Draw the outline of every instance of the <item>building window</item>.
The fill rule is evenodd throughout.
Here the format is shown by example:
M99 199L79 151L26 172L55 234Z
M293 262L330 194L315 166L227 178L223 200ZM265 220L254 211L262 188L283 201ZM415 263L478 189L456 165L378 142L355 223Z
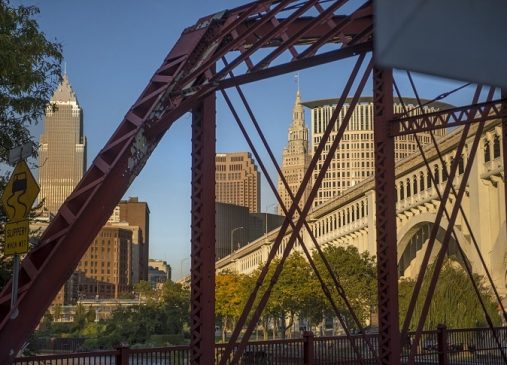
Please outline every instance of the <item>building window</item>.
M496 135L494 136L493 145L493 158L495 159L499 157L500 157L500 139L498 135Z
M464 155L461 155L458 162L458 171L460 175L464 173Z
M484 162L486 163L490 161L491 159L490 148L489 141L485 140L484 143Z

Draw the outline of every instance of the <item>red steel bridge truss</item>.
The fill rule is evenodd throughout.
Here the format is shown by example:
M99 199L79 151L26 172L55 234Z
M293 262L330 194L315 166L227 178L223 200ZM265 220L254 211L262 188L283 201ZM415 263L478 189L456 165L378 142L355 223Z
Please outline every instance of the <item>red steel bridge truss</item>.
M334 275L305 219L334 153L338 147L355 105L369 80L373 79L379 341L378 350L367 344L379 364L400 364L401 347L407 345L404 341L431 253L427 250L403 327L399 328L394 143L396 136L462 125L463 134L455 156L461 156L467 137L473 140L468 161L473 161L485 120L503 119L503 161L507 161L507 94L492 88L478 86L471 104L430 114L409 115L408 110L399 115L393 115L393 92L400 94L391 69L376 66L373 39L373 5L371 1L323 0L262 0L202 18L196 24L185 30L78 185L43 234L40 243L25 256L21 266L17 306L20 315L11 319L10 282L0 294L0 364L11 361L171 125L186 112L192 111L192 193L191 220L191 364L210 364L214 362L215 99L218 91L224 98L287 216L219 364L237 363L269 297L269 294L295 242L299 241L333 308L337 310L333 294L335 291L345 302L362 334L358 318L354 314L338 277ZM339 102L298 191L292 192L293 204L285 207L276 191L276 185L268 175L264 164L228 94L231 89L237 92L247 113L284 182L288 186L240 85L347 58L356 60ZM472 163L466 163L462 182L457 189L452 183L460 159L456 157L447 172L447 183L440 193L442 202L447 202L452 193L454 204L449 212L446 204L440 204L428 245L433 248L440 220L445 216L450 221L440 251L437 253L436 266L421 316L418 320L418 335L410 346L409 362L412 363L436 283L451 236L457 240L452 228L459 212L463 213L460 204ZM309 198L301 208L298 204L336 123L341 108L348 97L350 105L313 186ZM332 276L334 287L326 287L299 232L306 229ZM269 267L286 234L290 238L266 290L260 291ZM417 99L419 97L410 73L407 73ZM362 352L351 342L361 363Z

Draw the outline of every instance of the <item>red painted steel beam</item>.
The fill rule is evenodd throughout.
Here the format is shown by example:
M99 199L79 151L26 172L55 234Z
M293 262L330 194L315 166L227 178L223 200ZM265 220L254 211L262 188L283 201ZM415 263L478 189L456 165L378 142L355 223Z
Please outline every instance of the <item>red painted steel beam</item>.
M397 250L396 223L395 178L395 166L394 139L389 132L389 122L393 116L393 78L391 69L374 68L373 77L374 125L375 165L376 227L377 249L378 314L379 322L379 356L381 364L390 365L400 364L401 346L399 326L398 299Z
M452 176L449 176L445 185L441 200L441 203L438 208L433 226L430 233L426 250L421 263L417 280L415 284L403 324L402 331L403 338L406 338L411 320L415 309L417 299L421 290L422 284L429 262L440 224L443 217L445 205L451 192L452 180ZM467 124L463 129L462 134L456 151L457 155L461 155L471 126L471 124ZM476 103L480 95L481 87L478 86L472 101Z
M238 338L243 326L247 319L246 315L250 312L254 304L255 299L261 284L267 274L269 264L274 258L283 238L287 232L289 221L293 219L296 208L309 181L316 165L324 149L325 143L329 138L335 124L339 111L345 102L345 97L348 93L348 90L344 90L333 115L313 156L286 217L270 250L266 264L261 272L254 289L248 300L243 313L237 322L230 341L234 343ZM301 212L301 217L306 218L322 181L335 153L349 120L363 90L372 68L372 62L370 61L358 85L346 114L342 120L335 138L330 147L327 155L317 177L314 182L307 200L305 203ZM256 308L249 321L248 325L232 358L233 363L238 362L242 353L246 347L247 342L253 331L254 324L258 321L263 310L269 298L272 289L294 244L296 238L302 226L304 219L298 219L295 229L291 233L282 256L272 275L271 279ZM223 354L219 365L225 365L230 354L230 350L228 346ZM347 82L348 87L352 86Z
M499 294L483 256L473 230L466 214L462 206L460 205L460 212L471 239L489 283L494 292L497 303L504 316L505 320L507 320L507 314L502 303L502 299ZM439 201L442 201L442 194L434 175L429 161L426 156L424 149L417 134L414 134L414 138L417 144L419 152L420 153L425 165L430 179L435 189ZM430 136L433 144L443 168L443 173L448 176L449 174L437 141L433 133L430 130ZM405 105L403 98L395 82L393 83L396 89L397 95L404 109L404 113L408 116L408 110ZM410 73L409 74L409 78L414 92L420 108L422 108L422 104ZM453 236L464 259L466 257L459 242L458 236L453 228ZM444 211L447 221L451 219L446 207L445 206ZM451 187L451 191L454 196L458 195L453 185ZM470 270L469 263L465 262L465 267L468 273ZM462 159L464 156L454 156L458 159ZM479 297L479 299L482 305L482 297ZM470 278L472 279L471 272L470 273ZM472 280L473 281L475 289L475 281ZM403 330L402 332L402 340L403 338ZM484 313L488 316L490 314Z
M243 22L264 17L276 28L275 16L280 12L287 13L295 11L294 1L285 1L279 12L269 12L282 2L262 1L203 18L194 26L187 28L151 79L148 85L97 157L79 184L63 205L41 238L40 244L28 254L22 264L20 276L20 293L17 304L21 314L14 320L9 319L10 284L5 287L0 296L0 363L8 363L27 335L36 325L57 292L73 271L91 242L129 186L142 169L153 150L167 130L177 118L201 103L203 98L219 86L216 79L210 82L216 63L222 56L234 48L229 43L232 35ZM321 63L331 61L339 56L318 55L298 61L297 67L309 67L314 62ZM349 51L347 45L341 45L339 57L347 57L355 54L360 48ZM291 71L290 64L274 71L278 74ZM199 86L198 91L184 94L182 90L193 86ZM248 43L246 36L237 43L243 46ZM266 74L257 74L249 81L266 76ZM295 22L304 26L305 20ZM357 23L359 29L367 25ZM311 42L307 37L302 43ZM371 43L362 46L371 47Z
M455 201L451 213L447 228L442 241L440 250L434 263L434 269L429 286L426 293L419 320L418 320L414 339L409 353L408 364L415 364L415 358L420 339L423 328L429 309L439 274L443 264L449 241L457 216L461 202L465 192L467 183L482 133L484 126L484 122L479 125L473 140L469 155L469 160L465 168ZM443 201L440 202L439 213L447 203L448 195L457 170L458 162L456 159L452 164L445 190L443 196ZM461 140L456 152L461 154L467 138ZM436 238L432 232L438 230L438 224L435 224L430 237L430 243L434 242ZM464 129L464 136L466 137L468 133L467 125ZM430 245L428 243L428 248L426 253L431 253ZM422 281L421 274L417 281Z
M199 56L198 46L207 38L213 37L213 30L222 23L217 19L211 24L184 32L137 101L133 106L106 145L95 159L92 165L74 191L68 198L42 236L39 245L29 253L23 261L20 274L20 290L17 306L21 314L15 319L10 319L10 284L6 286L0 295L0 363L5 364L10 362L26 337L35 327L58 291L76 267L80 259L123 195L132 181L140 171L165 130L150 140L146 136L151 120L159 109L171 104L171 100L161 100L160 95L173 84L178 73L187 72ZM177 113L173 113L171 123L185 111L181 110ZM198 23L208 22L209 18L205 18Z
M330 30L329 26L324 22L317 22L314 26L315 17L300 17L294 22L287 26L285 31L288 37L296 36L293 45L312 44L319 39ZM330 19L337 24L346 23L339 33L328 39L326 43L342 43L344 39L351 39L364 30L365 27L371 26L372 8L369 2L368 13L363 11L362 16L357 18L350 22L345 22L351 18L348 16L331 16ZM248 48L252 46L257 42L259 38L270 32L274 27L270 24L263 24L255 33L255 35L245 38L245 47ZM275 37L265 44L268 47L277 47L285 42L281 37ZM243 23L238 30L247 30L256 24L256 19L252 21ZM313 25L308 31L301 35L296 34L308 26ZM348 1L341 1L342 4ZM281 22L286 19L280 19Z
M233 77L224 79L217 82L219 89L224 89L257 81L308 68L336 61L347 58L354 57L366 52L371 52L374 43L370 40L356 45L349 46L333 51L326 52L315 56L290 61L290 62L279 65L277 65Z
M214 360L215 330L215 313L214 309L215 293L215 124L215 93L205 97L202 102L193 109L192 130L192 188L191 229L191 354L190 364L195 365L201 365L212 364Z
M221 360L221 364L225 364L232 349L231 343L235 343L239 336L240 331L247 319L247 316L254 304L254 301L261 286L267 274L269 266L274 258L279 247L284 233L277 236L270 251L265 265L260 274L255 287L249 298L233 332L231 338L230 343L226 348ZM349 92L356 74L359 69L360 61L357 61L356 65L343 91L338 108L344 103L345 99ZM299 189L298 193L301 194L310 178L310 174L305 174L305 177ZM321 141L317 149L316 154L320 155L321 151L324 147L324 142ZM283 224L281 230L286 231L290 219L286 219ZM330 125L327 129L328 134L323 137L323 141L327 139L331 130ZM289 217L293 214L295 208L292 205L289 211ZM315 156L312 160L312 162L316 163ZM294 199L299 202L300 196ZM335 122L331 117L331 124ZM309 171L313 168L310 166Z
M445 128L450 128L467 124L468 123L477 123L496 119L507 118L507 110L500 106L507 101L504 97L502 99L448 109L416 116L412 116L400 118L395 118L390 122L391 126L390 136L399 136L423 132Z
M308 233L333 282L334 286L340 297L341 297L361 334L364 336L365 332L347 297L346 293L337 277L332 269L308 223L302 216L301 210L297 204L296 210ZM222 94L235 120L257 161L262 171L266 177L269 185L285 215L288 215L289 210L282 200L272 179L269 175L263 161L245 128L226 92L222 89ZM270 147L244 94L239 86L235 87L249 116L281 180L291 199L294 201L295 197ZM320 274L311 254L305 244L299 233L297 238L310 265L321 285L323 292L334 310L338 318L348 337L353 341L347 326L339 312L338 308L326 284ZM367 337L363 337L374 358L377 356L376 351ZM296 230L295 222L289 220L292 229ZM356 342L352 342L353 347Z

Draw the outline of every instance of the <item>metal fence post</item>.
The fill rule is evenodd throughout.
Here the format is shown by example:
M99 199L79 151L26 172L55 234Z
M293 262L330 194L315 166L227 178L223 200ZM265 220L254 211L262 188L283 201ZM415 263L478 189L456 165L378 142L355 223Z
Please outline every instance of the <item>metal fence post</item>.
M313 332L309 331L304 331L303 334L303 340L304 344L303 353L304 365L313 365L315 364L314 359L314 336Z
M129 363L129 347L127 346L121 346L117 348L116 363L116 365L128 365Z
M449 364L448 353L447 329L445 325L440 323L437 327L437 335L438 357L438 364L441 365L447 365Z

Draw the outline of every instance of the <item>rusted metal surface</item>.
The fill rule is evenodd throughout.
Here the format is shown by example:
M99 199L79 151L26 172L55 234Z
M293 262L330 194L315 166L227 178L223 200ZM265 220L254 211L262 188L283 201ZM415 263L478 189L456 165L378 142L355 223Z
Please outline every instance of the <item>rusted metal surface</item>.
M245 363L256 360L260 363L277 364L304 364L304 359L313 356L314 364L319 365L346 363L352 365L359 365L354 352L350 346L350 340L345 336L313 337L313 355L308 353L310 347L306 347L304 338L282 340L258 341L248 343L248 353L240 359ZM503 337L507 337L507 327L497 327L492 330L480 328L468 329L446 329L447 342L446 355L455 363L468 363L497 364L501 362L500 350L493 340L493 330ZM50 363L75 364L118 364L122 360L115 362L122 354L120 349L108 351L97 351L68 354L29 356L16 358L14 362L17 365L46 364ZM190 345L157 348L133 349L122 352L129 364L136 365L151 363L167 363L184 364L188 363L190 355ZM418 349L417 358L420 363L427 363L435 360L439 353L438 340L438 331L423 331L423 345ZM216 344L216 362L225 348L225 344ZM367 334L368 340L377 346L378 334ZM360 346L364 344L362 336L352 336L352 340ZM366 358L369 364L375 360L371 357ZM501 348L505 351L507 344L504 343ZM409 337L413 339L414 333L409 333Z
M247 315L252 309L261 284L266 276L268 271L268 263L272 261L287 231L289 224L289 220L292 220L297 206L310 179L316 165L324 149L324 145L330 136L335 124L330 122L325 131L305 174L291 206L273 244L269 253L266 265L264 266L258 279L254 290L246 303L245 308L241 316L237 322L231 338L231 342L235 342L239 337L241 331L247 320ZM355 106L363 90L372 68L371 60L358 85L351 102L350 106L339 127L336 136L329 149L325 160L313 184L312 188L300 214L301 217L306 217L312 205L318 190L340 141L350 119ZM272 275L272 278L257 305L245 331L239 345L238 352L234 354L233 361L238 361L255 326L269 298L270 293L280 274L284 263L288 256L293 246L303 224L304 219L299 219L286 244L286 247ZM230 354L230 351L226 350L220 364L224 365L226 360ZM338 105L336 109L340 110L342 105ZM342 103L346 100L341 97Z
M364 336L365 332L350 303L342 286L330 265L315 237L307 221L302 217L301 210L297 204L296 210L306 229L317 251L334 283L334 288L338 293L344 302L360 333ZM222 89L222 94L247 143L267 180L270 187L285 215L288 215L288 209L282 200L272 179L268 173L264 163L246 130L227 93ZM248 102L240 87L236 85L236 89L249 116L271 160L277 171L279 176L291 198L294 202L294 195L290 188L276 159L264 135ZM350 330L340 314L337 306L333 298L329 289L322 278L316 266L312 256L299 233L297 238L310 265L321 285L323 291L330 303L347 335L350 335ZM357 62L344 89L341 100L337 104L342 104L345 100L359 69L359 67L362 63L362 57ZM376 352L374 348L365 336L365 341L373 356L376 357ZM338 116L339 109L330 117L331 123L335 123ZM353 342L351 342L351 345L355 351L360 360L362 356ZM296 228L295 223L289 219L289 224L294 231Z
M132 181L138 174L165 131L150 139L146 135L153 120L161 111L172 107L172 101L158 97L173 83L177 73L182 72L191 66L190 55L210 29L202 28L197 30L183 34L181 40L169 54L137 101L128 112L116 131L95 159L79 184L62 206L56 216L43 234L37 247L30 252L23 261L20 274L20 293L17 305L21 314L14 320L9 319L10 284L6 286L0 296L0 363L8 363L28 335L35 327L58 291L76 267L80 259L125 192ZM184 111L176 111L168 120L170 125Z
M469 263L466 260L466 256L462 246L463 242L460 242L453 225L450 227L454 241L455 241L460 254L464 261L464 268L471 282L489 327L492 331L493 337L499 347L502 357L505 357L498 334L494 329L494 325L490 315L487 311L483 296L481 294ZM490 285L493 290L498 305L505 316L505 310L495 284L492 279L491 275L485 263L474 234L472 228L469 223L461 204L459 204L458 208L461 215L464 220L479 258L481 261ZM439 200L444 207L444 211L447 221L451 221L451 217L444 202L440 188L427 159L425 153L418 136L415 133L414 137L418 146L418 150L422 157L433 185L437 194ZM433 146L437 152L438 157L442 165L444 175L451 176L444 161L434 134L430 130L430 135ZM419 106L422 105L413 80L409 73L409 76L414 93L418 101ZM396 91L406 114L408 112L398 88L396 86ZM455 197L458 195L453 185L451 185L451 190ZM459 164L461 155L454 160ZM402 338L407 337L402 333ZM444 351L438 351L442 354ZM408 325L407 321L404 325Z
M194 25L185 30L117 129L96 158L90 168L43 235L39 244L23 261L20 274L20 292L17 303L20 313L17 319L10 320L10 283L0 294L0 364L11 361L24 339L37 324L56 293L73 271L95 236L173 122L186 112L193 111L192 202L192 317L191 364L210 364L214 359L213 287L214 283L214 91L220 90L313 66L359 55L361 59L372 50L373 38L372 1L359 2L352 11L348 0L327 1L262 0L202 18ZM396 364L400 362L400 335L398 325L394 159L393 137L402 135L462 125L468 134L469 124L502 117L503 165L507 167L507 94L503 93L500 100L477 103L477 99L470 105L412 117L393 117L392 70L374 70L375 155L379 320L379 359L382 364ZM278 275L303 226L310 230L306 218L314 197L369 74L365 72L341 126L303 210L297 206L333 127L331 122L321 141L299 190L292 195L294 201L291 207L286 207L287 217L268 257L269 266L290 226L292 232L280 263L274 271ZM256 322L269 297L273 282L263 295L251 318L240 342L236 343L253 307L257 292L267 273L266 265L238 323L229 345L224 349L221 364L240 361ZM333 115L334 121L348 94L356 75L354 70ZM454 189L449 181L442 195L443 206ZM335 290L346 299L338 279L333 276ZM418 342L421 335L422 317L414 343ZM448 181L455 175L456 164L452 165ZM351 341L351 348L360 362L356 346ZM453 210L449 216L452 221L459 210ZM295 224L292 219L297 211L300 218ZM439 211L436 224L444 213ZM270 51L258 52L268 46ZM270 159L277 161L270 151ZM457 196L464 193L458 188ZM446 232L447 241L452 233Z
M398 290L397 255L395 182L394 139L389 133L389 122L393 116L393 81L392 70L373 68L374 126L375 162L375 195L376 217L377 263L379 338L379 357L381 364L392 365L400 364L400 357L401 351L398 318Z
M507 323L507 314L501 298L499 294L490 272L487 266L475 235L466 213L461 204L459 204L459 211L464 222L482 266L488 280L489 284L493 291L498 305L505 320ZM434 186L440 201L442 201L442 194L427 160L425 154L417 134L413 134L419 150L427 168L428 174ZM434 134L430 131L430 136L433 146L442 165L444 175L449 176L449 172L445 163L438 143ZM472 277L471 269L468 263L465 268L476 291L482 306L484 308L483 298L478 294L478 290L476 282ZM420 107L422 105L420 97L410 72L407 72L411 86ZM453 235L463 258L465 258L465 255L453 226ZM465 153L460 156L456 155L455 157L458 161L458 165L464 162ZM444 205L444 212L448 221L451 219L446 207ZM452 183L451 188L452 195L457 196L457 191ZM397 87L396 89L399 99L403 99ZM503 103L507 103L506 95L502 95ZM489 315L484 309L485 316L489 318ZM507 113L507 110L503 110L500 114ZM490 92L489 96L492 97L494 94ZM479 85L476 94L480 91ZM405 113L407 109L403 105ZM507 108L507 104L505 104L504 108ZM476 95L473 101L478 97ZM491 322L489 327L492 327Z
M470 105L453 108L429 113L425 113L415 116L408 116L400 118L395 118L390 122L391 126L391 136L399 136L423 132L445 128L450 128L475 123L484 122L490 120L498 119L507 117L507 110L501 108L502 103L505 103L505 98L495 100L490 100L480 103L474 103Z
M56 293L73 271L89 245L133 180L139 173L164 134L176 119L199 104L204 97L219 87L225 87L226 75L236 67L220 68L217 61L232 50L240 50L239 58L233 61L241 71L234 83L251 81L354 55L359 51L371 50L371 3L366 1L364 6L349 14L329 17L330 12L322 11L341 2L336 1L324 4L312 3L317 11L314 19L290 15L298 11L293 1L260 1L248 5L202 18L193 26L187 28L151 79L146 88L127 114L74 191L64 204L42 237L40 245L28 254L22 265L20 279L20 294L17 305L22 314L15 320L9 320L10 304L10 283L0 295L0 363L9 361L30 331L35 327ZM247 65L246 69L256 67L248 50L269 47L279 47L280 55L258 67L259 71L247 76L241 65ZM284 41L290 38L302 48L300 53L292 55L293 61L277 61L285 56ZM336 45L332 51L319 51L327 42L316 44L320 37L325 36L340 22L346 23L328 40ZM315 44L313 51L300 54ZM295 52L291 45L288 52Z
M214 303L215 299L215 163L215 95L211 94L193 109L192 128L192 188L191 229L191 354L190 364L212 364L214 357L215 329Z
M448 177L444 190L441 196L442 204L440 204L436 215L434 224L432 228L427 246L421 265L418 276L404 320L402 330L403 338L407 332L414 312L417 299L420 293L421 288L425 273L429 264L430 257L434 246L439 227L443 217L446 204L450 194L454 175ZM461 155L471 126L470 124L463 128L462 133L456 153L457 155ZM473 101L476 103L480 95L481 89L479 86L476 90ZM469 165L471 165L470 160L469 161ZM455 168L454 173L455 175L456 170Z
M420 339L420 332L422 331L429 308L438 277L444 261L452 231L466 187L480 139L484 125L482 122L478 127L471 146L469 150L469 159L466 165L454 204L451 211L449 223L441 243L441 247L437 257L434 263L434 269L428 289L426 293L420 317L417 323L417 328L416 335L411 347L410 355L408 360L409 364L413 364L415 360L415 355ZM455 176L458 166L458 160L455 160L451 165L450 173L443 194L443 202L441 202L437 216L442 216L443 209L450 193L450 187ZM431 232L427 249L423 260L426 264L426 269L433 245L436 239L436 231L439 224L435 223ZM461 156L468 134L470 123L463 128L463 136L458 145L456 153ZM424 276L422 269L416 284L422 283ZM412 319L407 316L406 321ZM413 294L412 300L416 297Z

